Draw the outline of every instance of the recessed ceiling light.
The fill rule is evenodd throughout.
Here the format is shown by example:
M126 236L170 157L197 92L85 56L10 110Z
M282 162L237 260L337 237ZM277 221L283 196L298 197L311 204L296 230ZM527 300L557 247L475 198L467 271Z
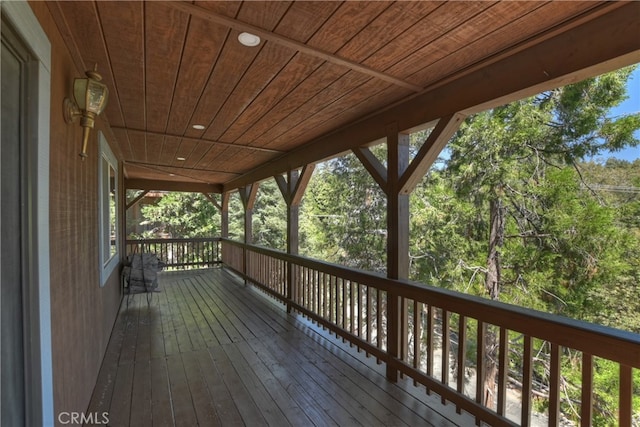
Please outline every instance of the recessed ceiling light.
M239 42L245 46L250 47L256 46L260 44L261 40L259 36L250 33L244 32L243 32L238 35L238 38Z
M169 176L175 176L175 174L171 173L170 172Z
M184 161L187 159L183 157L177 157L176 160L180 161Z
M191 126L193 127L192 128L196 129L197 130L201 130L205 129L205 126L200 124L195 124Z

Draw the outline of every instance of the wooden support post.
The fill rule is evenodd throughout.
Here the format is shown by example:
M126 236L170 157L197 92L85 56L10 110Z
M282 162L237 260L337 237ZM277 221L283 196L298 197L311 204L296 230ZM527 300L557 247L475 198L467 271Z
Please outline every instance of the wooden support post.
M581 425L590 426L592 425L593 394L593 355L583 352L582 355L582 383L581 404L580 415Z
M381 188L387 194L387 276L392 279L409 279L409 195L425 174L439 153L464 120L465 115L457 113L439 120L436 126L414 160L410 163L409 148L410 136L400 132L396 122L386 127L388 156L387 168L365 147L357 147L353 149L354 153ZM391 291L388 295L387 350L391 357L402 360L408 351L408 321L407 304ZM397 381L397 370L387 365L387 378L391 381Z
M253 211L257 194L258 187L258 183L255 183L239 189L240 196L244 209L244 244L252 244L253 240L252 223ZM248 270L250 267L247 260L247 253L246 249L243 249L243 273L248 275Z
M255 183L239 189L240 196L244 209L244 241L247 245L253 243L252 222L253 211L256 199L258 187L258 183Z
M621 364L619 368L619 396L618 425L622 427L631 427L633 414L633 393L634 389L633 380L633 370L631 366Z
M408 279L409 271L409 194L401 194L399 182L402 175L409 165L409 135L398 133L397 125L393 124L387 127L388 168L387 176L387 277L394 279ZM388 299L388 310L387 334L389 355L393 358L401 358L404 353L403 349L406 347L407 336L401 332L407 320L406 306L394 292L389 292ZM387 378L393 382L397 381L397 369L387 366Z
M229 238L229 203L230 193L226 192L221 194L221 205L220 209L221 219L221 237L225 239ZM225 243L223 242L219 242L218 251L218 261L223 261L221 262L226 263L225 255L225 249L224 251Z
M222 194L221 218L221 237L225 238L229 238L229 205L230 193L228 192Z
M288 171L286 179L283 175L274 176L287 206L287 253L297 255L299 250L299 207L302 197L314 170L314 164L304 166L301 173L297 170ZM287 300L292 300L294 296L293 292L295 285L294 269L291 263L287 263L287 277L286 296ZM287 312L291 313L291 305L287 302Z

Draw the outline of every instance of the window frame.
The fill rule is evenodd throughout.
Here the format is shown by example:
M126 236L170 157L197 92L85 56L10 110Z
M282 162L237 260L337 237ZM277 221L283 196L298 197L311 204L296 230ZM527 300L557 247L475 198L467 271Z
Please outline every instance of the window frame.
M99 197L98 202L99 216L98 214L99 222L98 226L99 234L99 245L100 287L103 287L113 272L119 264L120 258L119 229L120 211L119 164L109 145L103 133L99 130L98 134L99 144L98 177ZM115 236L115 251L111 254L111 238L110 195L110 171L112 168L114 172L114 184L115 200L114 222L113 224Z

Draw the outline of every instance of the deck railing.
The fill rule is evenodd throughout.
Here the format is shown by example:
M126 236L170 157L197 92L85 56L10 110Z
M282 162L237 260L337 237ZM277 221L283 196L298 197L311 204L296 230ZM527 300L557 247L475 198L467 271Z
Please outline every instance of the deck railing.
M126 254L139 253L144 252L151 253L155 253L161 261L165 263L167 270L174 270L211 267L220 263L220 238L177 238L175 239L154 239L126 240Z
M268 249L222 239L222 262L284 303L288 309L301 313L386 364L390 380L398 372L425 386L429 393L434 393L474 416L478 424L501 425L530 425L535 401L543 402L537 407L545 407L549 426L560 424L560 404L569 407L584 426L593 425L594 407L599 408L594 386L595 358L602 358L618 368L617 413L613 414L620 426L632 426L634 388L632 371L640 369L640 335L406 281L391 280L378 275ZM580 366L581 374L577 384L567 384L562 373L569 366ZM507 414L507 405L519 407L519 415ZM495 388L485 389L486 377L494 378ZM579 390L578 397L569 398L569 387Z

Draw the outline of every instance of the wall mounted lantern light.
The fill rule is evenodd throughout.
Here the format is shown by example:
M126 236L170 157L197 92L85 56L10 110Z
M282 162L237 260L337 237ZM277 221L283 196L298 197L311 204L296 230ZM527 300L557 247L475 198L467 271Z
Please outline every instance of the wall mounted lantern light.
M83 139L82 150L80 155L83 160L87 157L87 147L90 129L94 127L96 117L103 111L106 106L108 98L108 87L103 83L101 83L102 77L97 71L97 63L92 70L86 71L86 78L76 78L74 81L74 97L75 101L65 98L63 108L64 118L67 123L72 123L76 117L81 117L80 124L83 128Z

